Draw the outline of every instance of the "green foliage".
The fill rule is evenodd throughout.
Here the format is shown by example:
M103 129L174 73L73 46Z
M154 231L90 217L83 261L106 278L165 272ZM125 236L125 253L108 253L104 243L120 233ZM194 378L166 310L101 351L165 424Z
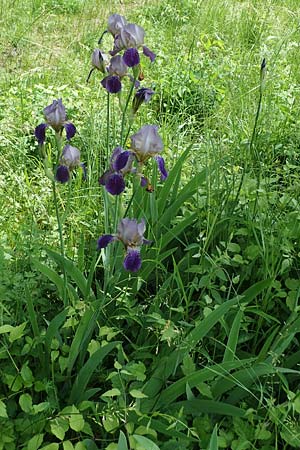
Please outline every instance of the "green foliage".
M299 4L295 1L186 0L138 3L134 10L130 1L105 3L100 1L25 1L0 6L1 21L0 68L1 173L0 178L0 450L53 450L121 450L242 449L276 450L300 447L299 334L299 252L300 224L299 207L299 61L298 28ZM145 83L156 90L148 109L142 106L132 131L142 123L158 123L163 137L168 178L163 184L150 160L145 169L155 190L151 194L130 183L123 196L124 211L111 198L103 199L97 180L107 164L106 96L96 75L86 84L90 54L105 27L106 16L116 11L147 28L147 45L158 54L154 65L142 60ZM80 176L73 180L71 194L65 186L58 186L58 205L62 220L65 255L58 251L57 225L49 180L45 179L33 133L44 106L60 96L67 102L68 118L74 120L79 131L72 142L80 149L89 173L85 183ZM146 218L149 246L142 249L143 265L137 274L127 274L122 268L123 254L119 245L109 253L110 271L96 252L96 238L114 224L126 210L131 217ZM118 102L111 102L111 115L115 114L109 134L109 146L119 145ZM263 56L267 62L265 78L261 79L260 66ZM103 208L108 208L112 223L107 224ZM49 138L49 153L55 139ZM103 46L111 38L106 34Z

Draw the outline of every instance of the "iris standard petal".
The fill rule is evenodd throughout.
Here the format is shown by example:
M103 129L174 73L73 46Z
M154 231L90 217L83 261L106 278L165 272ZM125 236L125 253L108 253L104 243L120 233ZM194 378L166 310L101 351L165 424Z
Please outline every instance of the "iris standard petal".
M36 138L38 142L38 144L42 145L45 141L45 131L49 124L41 123L35 129L34 133Z
M56 174L56 180L61 183L65 183L69 181L70 175L70 173L68 167L64 165L61 165L57 167Z
M159 156L156 156L155 159L157 163L157 165L161 175L161 181L163 181L168 177L168 173L165 167L165 163L163 157Z
M112 195L118 195L122 193L125 189L125 182L123 177L122 174L118 173L112 173L112 174L106 177L105 183L105 187L108 192Z
M107 28L110 33L114 36L118 33L119 33L120 29L126 25L127 23L127 21L125 17L118 14L113 14L109 16L108 20L108 24Z
M71 170L72 170L80 165L80 152L77 148L72 146L68 144L64 146L60 160L61 165L65 165L66 166Z
M140 59L138 51L136 48L129 48L124 52L123 59L124 63L129 67L133 67L139 64L140 63Z
M107 247L109 243L111 243L116 238L112 235L104 235L100 237L97 242L97 250L100 250Z
M45 118L48 123L56 132L60 132L63 126L63 125L66 121L66 112L65 107L62 102L62 99L57 99L59 100L54 100L52 104L45 107L43 111Z
M70 122L67 122L63 125L66 131L66 136L68 141L69 140L74 136L76 132L76 128L74 124Z
M130 250L132 249L128 250L125 258L123 264L125 270L133 272L137 272L141 267L142 262L140 254L141 253L137 250Z
M155 60L156 56L156 54L151 51L148 47L144 46L143 47L143 54L150 59L151 63L152 62Z
M122 88L121 82L118 76L107 76L109 77L105 77L101 82L102 86L110 93L112 94L120 92Z

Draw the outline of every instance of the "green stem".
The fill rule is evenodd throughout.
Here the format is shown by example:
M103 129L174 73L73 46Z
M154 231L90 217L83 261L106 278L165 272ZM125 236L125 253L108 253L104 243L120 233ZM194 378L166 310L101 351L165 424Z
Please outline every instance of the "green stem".
M106 141L106 164L108 161L109 157L109 153L110 135L110 94L111 93L107 92L107 118Z
M65 258L65 251L63 235L63 228L59 211L58 206L58 200L57 198L56 183L54 179L52 182L52 189L56 215L60 245L60 250L63 261ZM61 151L62 143L62 138L61 133L56 132L55 137L57 150L56 159L56 166L58 165ZM64 266L63 268L63 276L64 282L63 297L63 301L65 308L68 304L67 299L67 274Z
M134 89L136 78L134 78L131 85L126 101L125 106L123 111L121 127L121 136L120 138L121 146L124 146L126 142L129 132L127 133L126 138L123 143L123 138L125 126L125 122L126 116L127 111L130 100L131 97ZM130 127L131 129L131 125L132 125L131 123Z
M65 258L65 251L63 235L62 229L62 225L59 212L58 206L58 202L56 188L56 184L53 180L52 185L53 196L55 207L56 217L57 221L59 238L60 242L60 250L63 261ZM64 282L63 299L64 306L67 306L67 294L66 296L67 288L67 276L65 268L63 267Z

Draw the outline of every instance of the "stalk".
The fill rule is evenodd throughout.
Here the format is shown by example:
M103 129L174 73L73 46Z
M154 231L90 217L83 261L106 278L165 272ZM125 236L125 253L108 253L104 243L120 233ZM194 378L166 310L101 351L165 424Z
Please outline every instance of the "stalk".
M254 156L252 153L255 140L257 132L257 127L261 110L262 99L265 81L265 74L266 62L264 57L261 66L260 73L260 77L259 96L257 108L255 118L253 129L249 145L249 150L253 163L253 161L258 159L258 154L255 148L254 151ZM248 166L248 160L246 159L244 167L236 195L233 206L237 203L241 190L244 180L245 176ZM257 185L257 189L259 188L260 180L260 168L258 172ZM254 208L254 213L257 205L257 196L256 198Z

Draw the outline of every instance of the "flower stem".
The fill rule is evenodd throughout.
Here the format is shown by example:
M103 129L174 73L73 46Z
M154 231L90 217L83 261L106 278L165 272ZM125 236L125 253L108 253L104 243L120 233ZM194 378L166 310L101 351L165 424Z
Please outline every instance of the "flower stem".
M110 133L110 94L111 93L107 92L107 117L106 138L106 163L109 159Z
M123 143L123 138L124 134L125 126L126 115L128 107L134 88L136 80L136 78L134 78L131 85L126 101L125 106L123 111L121 127L121 133L120 142L122 147L125 145L129 132L128 132L124 141ZM130 127L131 129L131 125L132 125L131 123Z
M53 201L54 200L56 216L57 221L59 238L60 244L60 250L63 261L63 277L64 281L63 292L63 301L65 308L68 304L67 299L67 275L66 270L64 265L65 255L65 251L63 235L63 227L59 211L58 205L58 201L56 187L56 183L54 179L52 182ZM55 136L57 150L56 159L56 165L58 165L62 144L62 140L61 133L56 133Z
M58 206L58 202L56 188L56 184L53 180L52 184L52 188L53 196L55 207L56 217L57 221L59 238L60 242L60 249L61 255L64 262L65 256L65 251L63 235L62 226ZM67 305L67 276L66 271L64 265L63 268L64 282L63 297L63 301L65 308Z

